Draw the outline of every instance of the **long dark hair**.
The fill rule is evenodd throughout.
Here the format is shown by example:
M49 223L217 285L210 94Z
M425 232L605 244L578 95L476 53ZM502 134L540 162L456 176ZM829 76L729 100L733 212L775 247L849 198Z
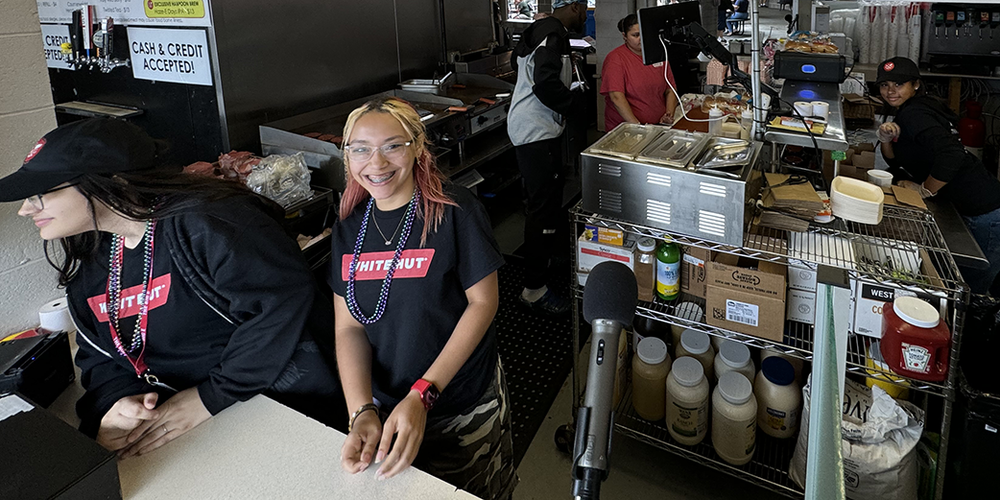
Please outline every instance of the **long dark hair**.
M53 258L49 241L43 242L46 259L59 273L59 286L64 287L76 276L82 262L96 259L101 237L95 213L95 202L101 203L121 215L130 219L143 221L171 217L204 203L240 196L256 199L258 205L271 216L280 219L284 214L283 209L273 202L254 193L239 183L182 173L179 168L161 167L155 169L117 174L85 174L74 180L74 188L88 199L88 209L96 229L87 232L59 239L62 259Z

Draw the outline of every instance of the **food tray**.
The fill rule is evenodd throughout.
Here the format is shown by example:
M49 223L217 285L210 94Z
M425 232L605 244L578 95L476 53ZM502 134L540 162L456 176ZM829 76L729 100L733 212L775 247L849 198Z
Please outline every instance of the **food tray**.
M695 162L695 167L701 169L723 169L745 165L751 160L753 153L753 147L749 142L741 139L714 137L709 140L707 145L702 153Z
M702 150L709 137L705 134L670 130L666 132L642 151L637 158L638 161L660 164L684 169Z
M619 157L631 160L662 133L662 127L623 123L614 129L600 140L589 148L589 152Z

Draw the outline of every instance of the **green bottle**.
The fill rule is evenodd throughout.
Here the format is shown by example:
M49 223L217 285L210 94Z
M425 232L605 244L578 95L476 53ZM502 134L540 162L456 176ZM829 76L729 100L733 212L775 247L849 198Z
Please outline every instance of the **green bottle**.
M680 271L681 251L679 246L668 238L658 246L656 254L657 261L656 284L656 293L659 298L666 301L671 301L676 299L680 292Z

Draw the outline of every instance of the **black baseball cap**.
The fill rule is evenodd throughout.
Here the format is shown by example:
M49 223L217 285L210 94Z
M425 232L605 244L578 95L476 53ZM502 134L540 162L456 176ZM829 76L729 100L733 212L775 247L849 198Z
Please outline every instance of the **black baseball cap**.
M158 160L157 142L137 126L123 121L109 118L93 118L76 121L56 128L39 140L29 153L18 170L0 180L0 202L18 201L44 192L87 173L106 174L145 170L155 167Z
M888 81L899 83L903 83L916 80L920 78L918 66L910 59L903 57L895 57L885 61L878 66L876 83L880 83Z

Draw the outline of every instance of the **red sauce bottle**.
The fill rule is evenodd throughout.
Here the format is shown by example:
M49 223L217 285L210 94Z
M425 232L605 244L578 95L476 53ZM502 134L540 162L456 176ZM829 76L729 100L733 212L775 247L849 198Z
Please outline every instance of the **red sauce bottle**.
M939 382L945 380L948 369L951 335L947 325L941 321L940 314L933 306L915 297L898 297L891 303L887 303L883 308L882 338L880 342L880 350L884 360L891 370L901 375L924 381Z

